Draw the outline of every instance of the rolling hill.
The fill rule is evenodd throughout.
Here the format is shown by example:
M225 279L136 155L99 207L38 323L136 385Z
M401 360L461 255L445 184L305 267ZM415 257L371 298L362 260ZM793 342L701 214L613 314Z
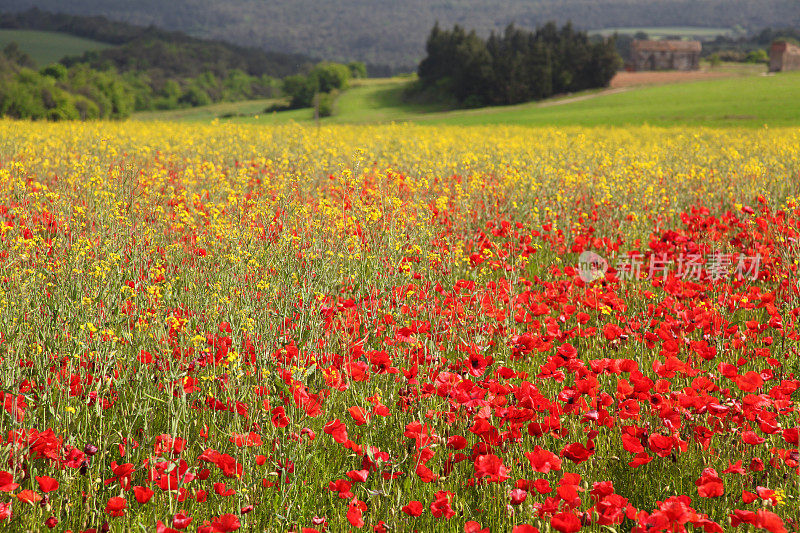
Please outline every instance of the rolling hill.
M148 75L161 78L166 75L197 76L210 72L217 76L224 76L234 68L255 76L282 77L297 73L314 60L302 55L268 51L252 46L235 45L227 41L193 37L183 32L152 26L143 26L110 20L100 15L84 16L50 12L34 8L25 11L0 13L0 27L11 36L21 36L32 50L49 51L58 60L66 57L68 65L80 62L102 69L111 64L120 71L148 71ZM108 44L97 46L74 40L70 36ZM27 34L20 30L49 33ZM59 44L64 44L63 52L58 49Z
M560 23L570 20L581 29L597 29L611 27L694 26L729 28L739 25L752 30L768 27L800 26L800 11L795 0L432 0L274 0L268 2L249 0L175 0L168 2L157 0L5 0L5 10L22 10L32 7L76 14L104 15L112 19L145 25L152 24L183 31L195 36L220 39L271 50L298 53L333 60L359 60L375 64L390 64L396 69L412 69L423 55L426 36L436 20L446 27L455 23L484 32L501 29L511 22L529 29L552 19Z
M433 105L411 104L403 101L402 93L408 79L367 80L342 94L338 102L338 114L322 121L333 123L406 122L461 125L508 124L538 126L616 126L639 125L665 126L682 125L717 127L734 126L752 127L775 126L800 126L800 104L794 96L800 80L800 72L764 75L745 70L727 77L680 83L635 86L569 95L540 102L472 110L443 110ZM252 103L228 104L222 109L204 108L175 112L134 115L134 119L153 120L207 121L212 120L265 124L295 122L312 124L313 112L308 109L269 113L263 111L271 101L263 101L256 105Z
M0 49L15 41L21 50L29 55L37 64L42 66L58 61L64 57L82 55L87 52L104 50L112 46L110 44L57 32L26 30L20 30L0 29Z

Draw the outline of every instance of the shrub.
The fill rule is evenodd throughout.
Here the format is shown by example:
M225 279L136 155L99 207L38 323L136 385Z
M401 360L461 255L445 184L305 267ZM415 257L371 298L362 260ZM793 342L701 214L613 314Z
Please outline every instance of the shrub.
M317 102L319 117L328 117L335 114L335 109L336 99L338 96L338 91L335 90L327 93L319 93L317 96Z

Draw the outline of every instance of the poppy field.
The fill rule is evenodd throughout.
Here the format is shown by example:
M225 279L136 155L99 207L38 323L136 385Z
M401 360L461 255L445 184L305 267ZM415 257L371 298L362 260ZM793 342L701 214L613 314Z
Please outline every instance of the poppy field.
M314 532L365 531L515 532L800 531L800 279L800 133L797 129L422 127L407 125L306 127L145 123L0 123L0 531Z

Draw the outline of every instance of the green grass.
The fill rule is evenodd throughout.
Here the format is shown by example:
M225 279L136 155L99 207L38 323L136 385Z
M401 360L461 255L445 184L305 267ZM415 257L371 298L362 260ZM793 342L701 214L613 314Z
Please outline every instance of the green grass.
M409 121L424 113L442 110L442 106L437 104L415 104L405 102L402 94L408 82L407 78L387 78L379 79L360 80L340 96L337 102L337 112L335 116L321 119L326 122L359 123L389 122L396 121L400 122ZM314 117L313 108L274 112L263 112L266 108L281 100L254 100L248 101L214 104L207 106L170 111L154 111L135 113L134 118L140 120L163 120L187 122L208 121L215 119L247 123L272 124L294 122L312 121ZM243 115L228 118L224 115Z
M651 38L661 38L669 36L675 36L688 38L711 39L721 35L728 36L734 31L730 28L715 28L703 27L677 26L675 27L626 27L606 28L594 30L590 30L589 34L597 34L605 36L609 36L615 33L633 35L639 32L644 32Z
M550 107L542 107L535 104L449 113L445 116L441 115L426 117L428 122L446 124L485 124L508 123L524 125L581 125L586 126L609 125L618 126L647 124L657 126L689 125L718 127L729 126L759 127L764 126L794 126L800 124L800 102L796 97L800 81L800 73L787 73L771 76L759 76L719 79L687 83L633 88L616 94L601 94L589 99Z
M593 91L527 104L468 110L443 111L434 105L413 104L402 101L402 92L408 81L400 79L373 80L348 90L339 97L337 116L321 119L325 123L362 123L415 122L429 124L477 125L482 124L512 124L536 126L603 125L617 126L636 125L672 126L683 125L720 127L729 126L760 127L765 126L800 126L800 101L796 98L800 80L800 72L771 75L749 75L655 86L633 87L620 92ZM247 115L223 120L243 123L266 124L313 121L313 110L306 109L266 114L260 112L266 105L261 101L233 103L174 112L138 114L137 118L172 120L210 120L232 112Z
M56 32L24 30L0 29L0 49L12 42L16 42L22 50L31 56L39 66L44 66L57 61L67 56L80 55L88 51L105 49L114 46L109 44L82 38L62 33Z
M261 118L266 108L278 102L278 99L257 99L238 102L225 102L197 107L173 110L140 112L135 114L135 118L139 120L158 120L188 122L206 122L229 115L246 115ZM308 114L308 110L302 110Z
M401 78L391 78L387 79L364 80L358 85L343 93L337 101L337 114L329 119L332 122L381 122L406 121L423 114L442 110L442 106L435 103L424 104L406 102L403 98L403 92L409 81Z

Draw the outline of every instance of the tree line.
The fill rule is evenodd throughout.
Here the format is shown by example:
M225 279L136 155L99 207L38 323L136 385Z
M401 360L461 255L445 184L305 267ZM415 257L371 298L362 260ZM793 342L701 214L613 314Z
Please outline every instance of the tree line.
M13 43L4 50L0 59L0 114L20 118L72 119L125 118L134 111L172 109L210 104L216 102L280 96L282 77L312 70L315 63L306 56L266 52L259 49L238 46L223 42L197 39L182 33L109 21L103 17L89 17L50 13L35 8L24 12L0 14L0 27L7 28L60 32L117 45L100 51L87 52L80 56L63 58L57 65L38 65Z
M197 106L219 101L232 101L262 97L289 96L291 108L317 106L321 117L333 114L335 99L339 91L347 88L350 79L366 77L366 67L361 63L354 62L348 65L326 62L306 67L306 73L289 76L283 80L264 76L257 78L238 70L227 70L225 77L219 77L209 70L193 78L166 78L157 86L153 85L148 71L130 70L120 73L116 67L95 68L89 63L70 60L38 68L34 60L14 43L10 43L0 53L0 115L23 119L82 120L104 118L120 119L128 117L135 111L157 109L172 109Z
M800 43L800 29L794 28L772 28L768 27L750 35L734 37L726 36L718 36L714 40L703 42L703 56L726 61L759 62L768 62L768 50L773 42L779 40L786 40L796 44Z
M62 64L53 64L36 71L34 63L28 55L21 51L15 43L10 43L0 53L0 115L17 118L59 120L106 118L126 118L134 109L136 96L133 88L116 73L99 71L84 65L77 65L69 69Z
M112 64L121 70L159 68L169 75L193 77L210 70L217 76L223 77L231 70L240 70L254 77L268 76L280 78L300 72L306 65L316 63L313 59L305 55L266 51L256 47L241 46L218 40L196 38L179 31L171 31L153 26L141 26L109 20L101 16L84 16L50 12L34 8L23 12L0 14L0 28L60 32L118 46L87 54L76 61L92 63L93 68L103 63Z
M166 74L160 69L129 70L121 71L112 65L102 64L96 66L89 62L70 60L40 67L12 41L0 55L0 115L21 118L58 120L64 119L125 118L135 111L176 109L205 105L217 102L276 97L280 95L281 80L267 76L255 77L237 69L226 70L221 77L209 70L195 77L184 77Z
M449 99L464 107L511 104L546 98L556 94L607 86L621 64L613 39L590 39L585 32L577 31L568 23L560 28L551 22L531 32L509 25L502 34L493 33L485 40L474 31L469 32L457 25L451 30L443 30L437 23L431 31L426 44L427 55L418 66L419 91L432 93L439 98Z
M307 56L268 52L255 48L238 46L219 41L197 39L179 32L109 21L103 17L66 15L32 9L21 13L7 13L0 15L0 27L5 28L60 32L117 45L98 51L90 51L79 56L62 58L59 66L37 65L28 57L23 58L16 47L9 50L0 66L5 114L22 118L118 118L128 116L132 111L173 109L203 105L217 102L274 97L280 95L281 77L312 70L314 62ZM77 92L72 91L72 79L102 79L118 93L125 95L118 106L109 107L101 98L94 98L85 87ZM64 73L55 77L42 73L46 71L51 73Z

